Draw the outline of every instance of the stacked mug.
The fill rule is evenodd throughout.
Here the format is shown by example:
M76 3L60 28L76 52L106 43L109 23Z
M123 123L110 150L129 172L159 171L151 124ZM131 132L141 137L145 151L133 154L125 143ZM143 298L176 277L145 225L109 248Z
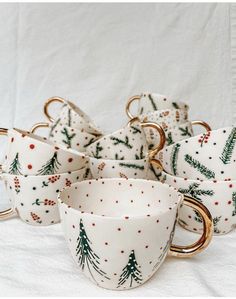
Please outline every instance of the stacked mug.
M197 201L203 203L208 209L212 215L214 226L214 234L216 235L228 233L236 227L236 127L225 127L183 140L166 147L158 153L156 158L159 160L158 168L161 163L163 170L160 180L176 188L182 193L191 196ZM203 222L201 216L195 211L190 208L182 207L179 212L179 223L185 228L194 232L202 233L203 229Z
M34 132L41 127L50 128L48 139L56 143L57 144L61 144L68 147L81 152L85 152L87 147L94 142L100 138L103 134L101 130L94 123L89 116L73 103L64 99L60 97L53 97L48 99L44 105L44 113L47 118L49 122L47 123L41 123L35 124L31 130ZM52 104L58 102L62 105L58 116L55 120L54 117L49 114L49 108Z
M156 152L163 148L165 141L165 135L163 130L158 124L151 122L141 122L137 119L132 119L124 128L102 137L97 141L87 147L86 151L89 156L90 164L90 168L93 178L97 179L108 178L134 178L149 179L149 175L150 161ZM153 150L149 151L143 128L150 127L154 129L160 137L158 143Z
M56 145L52 142L29 132L18 129L8 129L0 128L0 135L4 135L8 137L7 146L7 150L4 162L1 168L2 171L0 175L5 184L9 198L11 206L8 210L0 212L0 218L8 218L14 215L18 215L24 222L35 225L50 225L60 221L57 199L59 191L65 187L69 186L73 183L89 178L88 158L83 154L62 146Z

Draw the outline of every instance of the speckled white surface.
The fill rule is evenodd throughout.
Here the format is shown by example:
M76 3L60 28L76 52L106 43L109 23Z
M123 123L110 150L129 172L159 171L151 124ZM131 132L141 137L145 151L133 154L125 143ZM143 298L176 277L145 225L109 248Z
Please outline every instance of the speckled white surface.
M4 4L0 3L0 126L29 129L35 122L45 120L42 113L42 107L46 98L55 95L66 97L76 103L95 120L100 127L107 131L116 130L126 123L127 119L124 112L125 103L128 97L143 91L150 91L173 96L186 102L191 106L190 119L204 119L215 128L232 124L234 111L231 93L230 4ZM236 291L236 232L220 237L215 237L209 249L200 255L188 260L168 258L155 276L142 287L126 292L116 292L100 289L89 282L79 271L71 258L59 225L43 228L35 227L22 223L18 218L0 222L0 296L40 295L91 296L234 296ZM187 241L197 237L193 234L180 229L176 242ZM1 207L7 203L1 186Z

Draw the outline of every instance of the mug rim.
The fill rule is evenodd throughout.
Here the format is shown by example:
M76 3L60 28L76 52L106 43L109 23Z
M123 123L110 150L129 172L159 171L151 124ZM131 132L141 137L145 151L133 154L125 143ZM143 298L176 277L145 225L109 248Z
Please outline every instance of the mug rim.
M63 201L62 197L63 193L77 185L85 185L90 183L88 182L97 182L106 181L104 182L115 181L120 182L129 181L133 183L138 182L148 182L151 184L159 185L176 193L177 197L175 202L170 205L171 209L162 209L150 215L149 219L154 218L158 216L167 214L171 213L175 209L177 209L183 200L184 199L184 195L177 190L178 189L168 184L156 181L149 180L143 179L135 179L131 178L127 179L119 178L105 178L103 179L95 179L85 180L78 182L73 183L69 186L64 188L58 193L57 200L58 201L60 205L64 205L67 209L69 209L74 212L72 213L80 214L83 218L83 216L87 216L106 220L115 220L117 221L124 220L124 216L105 216L83 212L83 213L78 209L69 205L64 201ZM146 217L143 213L143 215L129 216L129 219L132 220L146 219Z
M90 160L101 161L105 161L109 163L113 163L111 162L115 163L116 161L120 163L121 162L125 163L134 162L146 162L146 159L148 162L149 157L147 153L145 157L146 158L140 159L122 159L124 160L117 159L113 159L99 158L99 159L95 157L89 156L88 155L89 159Z

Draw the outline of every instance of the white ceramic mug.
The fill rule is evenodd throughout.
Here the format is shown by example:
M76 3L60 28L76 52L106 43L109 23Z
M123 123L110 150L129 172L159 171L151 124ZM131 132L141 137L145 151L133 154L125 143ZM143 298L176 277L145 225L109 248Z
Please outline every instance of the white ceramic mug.
M54 122L55 118L50 115L49 111L49 107L50 107L52 103L58 102L63 104L60 111L59 115L56 119L60 119L60 122L70 127L72 127L76 129L83 130L88 133L95 135L102 135L103 133L99 127L95 124L89 116L73 103L64 99L60 97L55 96L50 98L45 102L44 107L44 113L50 122Z
M128 99L126 106L126 113L129 118L132 119L141 115L146 115L151 112L160 110L169 109L177 109L184 110L184 113L188 111L189 109L188 105L182 102L176 101L164 95L159 94L155 93L142 93L141 95L137 95L132 97ZM131 105L134 101L138 101L138 111L136 115L132 114L130 110L131 106Z
M201 204L180 194L173 188L159 182L136 179L104 179L100 180L89 180L74 184L60 192L59 199L59 207L63 230L73 258L83 273L99 286L107 289L120 290L129 289L142 285L157 271L168 253L178 257L189 257L205 249L211 240L213 226L211 216L206 208ZM201 214L204 224L204 231L200 239L191 246L177 246L172 244L178 208L184 203L195 209Z
M0 135L4 135L8 137L8 141L6 158L2 167L5 172L16 175L46 175L78 170L84 167L88 164L88 159L86 155L60 145L56 145L51 141L31 133L18 129L2 129L0 131Z
M84 168L73 172L57 174L53 175L33 176L13 175L5 173L1 174L1 180L5 183L11 204L11 208L0 212L0 219L6 219L16 215L23 221L32 225L49 225L57 223L60 221L57 198L58 192L65 187L69 186L75 182L91 178L87 168Z
M81 152L85 152L87 147L94 142L100 138L100 136L91 134L86 132L83 130L76 129L72 127L70 127L64 124L60 123L60 119L50 124L48 123L38 123L33 126L31 130L32 133L35 133L36 130L40 128L50 128L48 139L52 141L57 144L61 144L68 147L78 151Z
M165 171L170 174L191 179L214 180L236 179L236 127L225 127L195 136L178 142L169 146L167 146L156 155L156 159L159 159Z

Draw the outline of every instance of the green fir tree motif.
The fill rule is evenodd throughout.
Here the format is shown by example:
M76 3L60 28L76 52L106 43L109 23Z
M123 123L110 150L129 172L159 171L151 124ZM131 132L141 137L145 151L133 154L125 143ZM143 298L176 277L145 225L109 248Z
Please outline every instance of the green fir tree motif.
M124 160L124 156L120 157L119 156L116 152L115 156L115 160Z
M178 104L176 102L172 102L172 106L176 109L180 109Z
M233 128L227 140L223 149L223 151L220 158L223 163L225 164L229 164L231 159L232 155L236 142L236 128Z
M219 235L220 231L217 227L217 225L219 222L221 218L221 216L213 218L214 233L218 233Z
M55 152L52 158L46 162L46 164L42 166L42 168L38 171L38 175L48 175L55 174L61 164L58 160L57 153L58 152Z
M150 167L149 167L151 171L154 175L158 182L159 181L160 181L161 176L162 178L162 173L161 172L158 174L156 173L154 168L153 165L150 164Z
M173 147L171 155L171 168L174 175L178 174L177 173L177 163L178 155L180 148L180 144L178 143Z
M71 109L68 109L68 126L71 127Z
M142 280L142 274L140 270L138 269L140 268L136 260L135 254L134 250L132 250L129 256L129 259L127 264L122 270L122 272L120 276L117 288L121 287L123 285L127 282L129 283L129 287L132 287L134 282L138 285L139 284L141 284Z
M64 143L71 148L71 141L76 135L75 133L69 134L69 133L66 127L64 127L61 131L61 133L65 136L65 140L62 140L63 144Z
M100 159L103 157L100 155L101 150L102 151L103 151L103 147L99 144L101 143L99 141L96 145L96 152L94 153L93 151L92 153L95 158Z
M157 111L158 109L153 98L152 97L150 93L148 96L148 97L151 103L152 107L154 111Z
M20 175L22 175L21 170L21 166L19 160L19 153L16 153L16 155L14 159L10 165L9 170L9 174Z
M174 142L172 137L172 133L170 132L169 131L166 137L166 140L167 146L173 144Z
M83 223L82 219L80 219L80 224L79 226L80 230L79 235L77 239L76 256L78 256L78 262L83 272L86 267L94 281L96 282L95 277L94 279L93 271L105 278L108 279L111 279L106 276L107 274L102 270L101 270L99 266L100 264L99 260L100 260L99 256L95 253L93 251L91 247L91 242L86 233Z
M49 137L54 137L53 133L55 129L59 123L60 122L60 118L58 118L56 122L52 125L49 133Z
M136 169L143 170L144 170L144 166L142 165L138 165L131 163L121 163L123 162L119 163L119 166L123 167Z
M143 145L140 147L140 154L138 155L139 154L135 154L135 159L137 160L146 158L145 157L143 151L144 148Z
M84 145L84 148L86 148L90 145L96 141L97 140L93 137L87 142L88 143Z
M214 191L212 190L205 190L199 189L200 184L196 183L193 183L189 185L187 189L181 188L179 188L179 192L184 193L182 194L188 195L192 197L200 202L202 202L202 198L201 200L200 196L212 196L214 195Z
M208 179L216 178L215 177L215 173L202 164L191 156L187 154L185 156L185 160L188 164L196 169L203 175Z
M85 174L83 175L83 179L86 180L89 176L90 172L90 168L86 168Z
M194 214L195 214L194 218L196 222L201 223L203 222L202 218L199 212L194 210Z
M232 199L234 210L232 213L232 216L235 216L236 214L236 192L233 192L232 197Z
M125 140L120 139L116 137L111 136L110 138L113 142L114 141L113 145L123 144L125 146L130 149L134 148L133 147L129 142L129 139L127 135L125 138Z
M184 128L179 128L179 129L181 132L181 136L187 136L191 137L192 135L190 131L189 133L189 128L187 126Z
M131 129L133 130L132 133L135 134L139 133L140 135L142 133L140 129L134 126L130 126Z

